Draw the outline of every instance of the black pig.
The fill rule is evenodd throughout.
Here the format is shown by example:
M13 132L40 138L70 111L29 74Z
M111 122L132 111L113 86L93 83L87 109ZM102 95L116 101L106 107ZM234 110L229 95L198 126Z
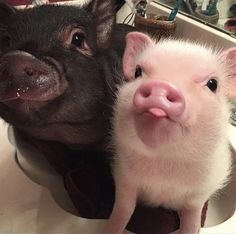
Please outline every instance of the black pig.
M115 85L121 79L114 76L120 68L119 64L124 48L124 39L126 32L132 30L126 25L115 25L115 17L114 2L105 0L95 0L85 6L44 5L29 9L19 10L8 6L1 1L0 6L0 116L25 135L31 138L47 141L56 141L71 146L80 146L101 145L105 140L109 126L110 109L113 100Z

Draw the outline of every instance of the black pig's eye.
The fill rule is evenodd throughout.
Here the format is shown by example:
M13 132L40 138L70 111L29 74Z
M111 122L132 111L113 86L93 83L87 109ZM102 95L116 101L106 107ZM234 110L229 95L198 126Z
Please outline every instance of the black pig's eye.
M215 93L217 89L218 84L216 79L210 79L207 83L207 87L213 92Z
M87 37L85 31L81 28L77 27L73 28L68 27L63 30L61 36L62 34L62 38L66 41L64 41L65 43L70 49L79 51L81 53L87 56L93 55L92 54L92 52L90 48L87 43ZM68 29L68 33L69 34L65 33L67 35L63 35Z
M81 33L74 33L72 36L71 44L72 44L77 47L82 47L84 44L85 40L85 36Z
M142 76L142 69L138 64L136 67L135 74L135 78L137 78L141 76Z

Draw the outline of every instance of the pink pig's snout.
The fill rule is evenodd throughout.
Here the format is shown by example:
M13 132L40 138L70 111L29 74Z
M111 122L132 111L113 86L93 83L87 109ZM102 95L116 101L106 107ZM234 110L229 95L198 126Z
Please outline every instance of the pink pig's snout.
M170 83L163 81L149 81L149 82L142 84L136 91L133 99L133 103L136 109L140 113L150 113L157 117L167 117L173 120L177 120L185 110L185 100L180 90L178 90L175 86Z

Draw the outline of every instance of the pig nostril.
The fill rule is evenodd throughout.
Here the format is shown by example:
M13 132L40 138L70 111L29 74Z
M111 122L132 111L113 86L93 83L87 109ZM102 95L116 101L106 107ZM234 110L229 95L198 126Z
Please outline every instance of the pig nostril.
M35 73L34 69L30 68L25 68L25 72L27 76L33 76Z
M177 95L167 95L167 97L166 97L169 102L176 103L180 101L181 101L181 97Z
M143 98L147 98L151 95L151 91L149 90L144 89L146 90L141 90L141 95Z
M143 97L146 98L150 96L151 94L152 93L147 91L143 93Z
M171 102L175 102L175 101L174 97L170 96L167 96L167 100Z

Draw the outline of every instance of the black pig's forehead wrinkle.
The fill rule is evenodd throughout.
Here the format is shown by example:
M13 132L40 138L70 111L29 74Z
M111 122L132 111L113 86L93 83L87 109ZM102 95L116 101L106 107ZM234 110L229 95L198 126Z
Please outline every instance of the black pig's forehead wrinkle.
M79 25L84 26L88 25L91 19L89 14L83 9L79 7L65 6L57 6L48 5L44 6L37 7L30 9L18 11L13 20L11 25L9 25L9 30L17 40L27 40L28 35L32 41L33 38L37 39L50 38L54 34L59 31L63 29L63 27L68 25L77 23Z

